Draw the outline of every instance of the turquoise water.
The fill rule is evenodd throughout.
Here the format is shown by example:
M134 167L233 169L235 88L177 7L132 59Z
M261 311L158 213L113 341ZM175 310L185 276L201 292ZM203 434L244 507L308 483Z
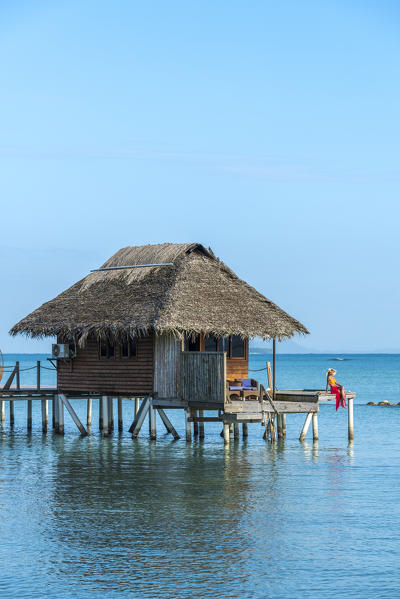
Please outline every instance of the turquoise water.
M399 375L400 355L325 356L281 355L277 361L277 387L322 387L327 367L336 366L338 380L358 393L355 411L355 442L348 446L345 410L336 413L333 404L322 405L319 418L320 439L318 443L297 441L304 417L294 415L287 418L287 438L274 446L262 440L262 426L249 425L249 440L234 442L226 449L219 435L220 425L207 422L205 442L171 441L158 424L159 440L150 443L146 429L134 443L127 432L134 409L130 402L124 403L125 433L102 440L95 425L90 436L82 440L66 415L66 436L41 435L39 409L35 407L33 434L28 436L25 429L26 406L16 401L16 426L10 435L8 421L0 432L0 555L3 565L0 587L0 597L126 598L277 598L398 597L399 589L398 577L400 514L399 470L400 456L400 408L366 407L366 401L386 399L392 402L400 401ZM263 368L268 356L251 355L251 369ZM170 416L179 432L183 433L182 414L170 411ZM44 356L19 357L23 368ZM22 383L35 384L34 371L23 373ZM85 402L75 402L79 414L84 420ZM333 357L348 357L347 361L332 361ZM256 377L262 381L263 371Z

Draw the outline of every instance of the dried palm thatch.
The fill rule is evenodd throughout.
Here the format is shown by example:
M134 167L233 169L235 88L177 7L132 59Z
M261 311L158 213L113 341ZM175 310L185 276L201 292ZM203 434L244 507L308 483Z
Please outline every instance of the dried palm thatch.
M155 333L192 334L204 333L218 336L235 334L244 337L276 338L280 340L291 337L296 333L309 333L305 327L238 277L208 249L199 244L159 244L127 247L120 250L105 263L102 268L131 265L172 263L172 266L157 266L93 272L71 287L24 318L10 330L11 336L21 333L33 337L58 336L77 341L82 346L90 336L115 340Z

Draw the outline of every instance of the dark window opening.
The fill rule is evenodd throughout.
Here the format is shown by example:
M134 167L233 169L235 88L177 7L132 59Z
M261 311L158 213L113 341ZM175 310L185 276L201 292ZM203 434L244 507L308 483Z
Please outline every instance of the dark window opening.
M105 359L114 358L115 354L115 348L114 343L111 342L107 340L101 340L100 343L100 347L99 352L100 358Z
M214 352L218 351L218 339L213 335L209 335L205 337L205 342L204 344L206 353L207 352Z
M136 357L136 350L137 352L136 343L136 339L135 339L130 338L123 342L122 341L120 348L120 352L121 358L132 358Z
M195 351L200 351L200 335L195 335L197 336L193 337L190 335L185 335L185 351L190 351L188 352Z
M230 357L230 338L228 337L220 337L218 341L218 351L221 352L225 352L227 353L227 357Z
M243 339L238 335L232 335L231 340L231 357L245 357L245 344L244 339Z

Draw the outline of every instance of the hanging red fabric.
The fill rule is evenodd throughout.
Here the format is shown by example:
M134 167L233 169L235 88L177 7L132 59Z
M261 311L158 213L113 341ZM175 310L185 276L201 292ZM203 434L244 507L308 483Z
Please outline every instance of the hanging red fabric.
M336 386L331 386L330 390L332 394L336 394L336 412L338 409L340 405L344 408L348 407L346 405L345 399L342 396L341 390Z

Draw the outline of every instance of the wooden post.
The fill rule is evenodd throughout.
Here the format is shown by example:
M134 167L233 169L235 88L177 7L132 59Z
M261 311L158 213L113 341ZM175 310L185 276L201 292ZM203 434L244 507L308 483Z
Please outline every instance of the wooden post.
M271 368L271 364L268 360L266 363L267 368L268 386L269 389L272 390L273 386Z
M87 432L76 413L71 404L68 398L65 394L60 394L59 396L61 405L66 407L69 413L77 427L81 433L83 435L87 435Z
M197 420L194 420L193 423L193 433L194 437L198 437L199 433L199 424ZM198 415L198 411L194 409L193 413L193 417L196 419Z
M113 405L113 397L109 396L108 397L108 415L109 429L110 433L113 429L114 431L114 424Z
M204 423L205 422L201 421L199 423L199 437L200 439L204 439L205 437L205 432ZM198 413L200 418L203 418L204 416L204 411L200 409Z
M15 418L14 417L14 401L9 401L9 412L10 422L10 426L13 427L14 425Z
M233 439L233 423L230 423L229 426L229 435L230 439Z
M53 413L54 429L56 434L58 434L59 430L59 404L58 395L54 395L53 400Z
M177 432L168 418L163 409L159 408L157 410L159 414L161 419L165 426L169 434L170 432L176 440L180 438L179 434Z
M135 398L135 402L134 415L136 417L138 413L140 405L140 403L139 398Z
M37 361L37 391L40 391L41 379L40 361Z
M353 410L353 398L349 398L351 399L348 399L348 440L353 442L354 438L354 428L353 415L354 417Z
M18 392L20 389L20 364L18 360L16 363L16 388Z
M129 429L132 434L132 438L135 439L138 437L140 430L149 409L150 403L150 399L144 399L141 404L139 409Z
M53 394L52 403L52 428L55 429L55 420L56 406L55 408L56 402L56 398Z
M230 430L229 423L224 422L223 425L223 431L224 443L225 445L229 445L230 441Z
M272 392L273 400L275 400L276 380L276 338L273 338L273 370L272 383L273 387L272 388Z
M156 413L154 408L152 404L152 398L148 401L150 402L149 407L149 415L148 419L149 423L149 435L151 440L156 440L157 435L156 434Z
M48 401L46 400L41 400L41 405L42 425L42 432L46 434L48 427Z
M281 414L282 422L282 430L283 438L286 438L286 414L284 413Z
M58 434L63 435L64 435L64 405L60 397L60 395L57 395L58 401Z
M108 410L109 406L109 400L108 396L103 396L101 397L102 407L102 428L104 436L109 436L111 431L110 428L110 418Z
M244 422L242 424L242 436L243 438L247 438L248 436L248 424Z
M32 400L27 400L27 430L30 431L32 430Z
M123 431L123 409L122 398L119 397L117 401L118 421L118 429L120 432Z
M312 417L312 413L308 413L305 420L299 439L300 441L304 441L305 438L307 434L308 430Z
M239 439L239 423L235 422L233 425L233 427L234 439L237 440Z
M3 423L5 422L5 403L4 401L0 401L0 422Z
M282 417L281 413L276 415L277 419L277 427L278 439L284 438L283 437L283 432L282 421Z
M189 408L186 408L185 411L185 430L186 440L187 442L191 442L192 438L191 431L191 424L189 420L190 415L190 411Z
M87 427L91 427L92 419L92 398L88 398L87 401Z
M104 423L103 418L103 399L101 395L99 398L99 429L100 431L103 430Z
M318 415L316 412L312 414L312 421L313 437L313 441L317 441L318 439Z
M273 413L271 413L270 419L271 429L270 427L271 442L274 443L277 441L277 420L278 422L277 414Z

